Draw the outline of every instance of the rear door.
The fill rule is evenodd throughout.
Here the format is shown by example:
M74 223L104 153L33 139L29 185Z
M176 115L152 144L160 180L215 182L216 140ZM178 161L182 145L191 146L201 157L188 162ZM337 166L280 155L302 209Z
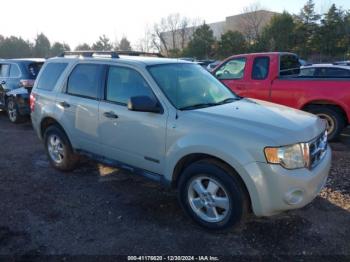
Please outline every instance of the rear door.
M137 96L148 96L153 99L157 100L148 82L146 81L141 72L131 67L119 66L109 66L107 73L106 88L104 98L100 103L99 116L99 130L100 142L103 148L104 155L108 157L126 164L147 170L155 173L162 174L164 165L165 143L167 114L165 110L163 113L138 112L128 110L127 103L130 97Z
M105 66L101 64L89 63L79 63L72 70L66 82L66 86L64 92L58 94L56 98L56 103L57 113L64 128L68 132L74 148L96 153L101 153L100 150L98 138L98 111L101 89L103 80L102 77Z

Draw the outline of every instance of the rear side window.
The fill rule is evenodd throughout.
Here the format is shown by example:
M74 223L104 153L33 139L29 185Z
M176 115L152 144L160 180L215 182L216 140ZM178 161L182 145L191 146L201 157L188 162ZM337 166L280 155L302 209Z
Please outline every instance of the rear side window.
M303 77L312 77L316 74L315 73L316 68L302 68L300 71L300 76Z
M269 65L270 61L269 57L257 57L254 59L253 66L252 75L252 79L259 80L263 80L267 78L269 71Z
M38 79L37 89L47 90L49 91L53 90L60 76L64 70L67 66L67 63L49 63L43 70L40 79Z
M31 77L36 78L43 64L42 62L37 62L33 63L30 63L28 66L28 71Z
M106 94L106 100L119 103L126 105L130 97L139 96L147 96L153 98L155 97L151 89L140 73L132 69L120 67L110 67L109 69L108 76Z
M14 64L11 64L10 69L10 77L19 77L21 73L19 68L18 65Z
M280 76L286 76L295 75L299 75L300 71L300 67L301 65L297 56L293 55L281 55L280 58Z
M98 92L100 85L100 78L103 66L95 64L78 64L74 69L69 77L67 87L67 93L83 97L90 98L94 98L94 99L98 97Z
M11 67L7 64L2 64L0 70L0 77L8 77L9 73L9 67Z
M319 68L317 71L317 72L316 76L321 77L332 77L337 78L346 77L350 77L350 70L348 70L340 68Z
M227 62L217 70L215 74L217 78L221 80L236 79L242 79L244 75L244 71L246 62L246 58L235 58Z

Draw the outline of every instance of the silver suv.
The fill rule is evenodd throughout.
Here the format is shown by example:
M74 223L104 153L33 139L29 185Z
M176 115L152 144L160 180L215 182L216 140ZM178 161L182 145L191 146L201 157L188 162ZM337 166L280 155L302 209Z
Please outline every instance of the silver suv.
M50 59L44 65L34 86L31 96L31 116L34 129L43 141L51 164L59 170L68 171L74 168L82 154L104 163L134 172L177 189L180 204L189 216L202 226L211 229L224 229L237 223L251 210L256 216L269 216L285 210L303 207L315 198L325 183L331 164L331 150L327 143L327 136L324 123L314 115L271 103L237 96L199 65L181 60L149 57L119 56L115 53L77 52Z

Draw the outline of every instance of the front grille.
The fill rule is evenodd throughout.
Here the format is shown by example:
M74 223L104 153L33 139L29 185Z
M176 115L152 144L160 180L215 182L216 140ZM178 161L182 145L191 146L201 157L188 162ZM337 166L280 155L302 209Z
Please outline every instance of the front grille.
M310 164L309 166L311 170L312 169L318 165L324 157L325 156L328 144L327 139L327 131L325 131L315 139L313 141L309 142L309 148Z

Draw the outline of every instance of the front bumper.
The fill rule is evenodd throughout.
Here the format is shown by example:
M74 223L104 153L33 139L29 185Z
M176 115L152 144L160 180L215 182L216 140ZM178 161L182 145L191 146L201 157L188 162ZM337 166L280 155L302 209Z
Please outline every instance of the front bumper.
M270 216L287 210L300 208L308 204L316 197L323 187L326 182L331 165L331 150L329 146L323 159L316 167L311 170L305 168L292 170L288 170L279 165L272 165L270 164L257 162L246 165L244 169L247 174L251 179L251 185L248 189L251 199L253 212L258 216Z

